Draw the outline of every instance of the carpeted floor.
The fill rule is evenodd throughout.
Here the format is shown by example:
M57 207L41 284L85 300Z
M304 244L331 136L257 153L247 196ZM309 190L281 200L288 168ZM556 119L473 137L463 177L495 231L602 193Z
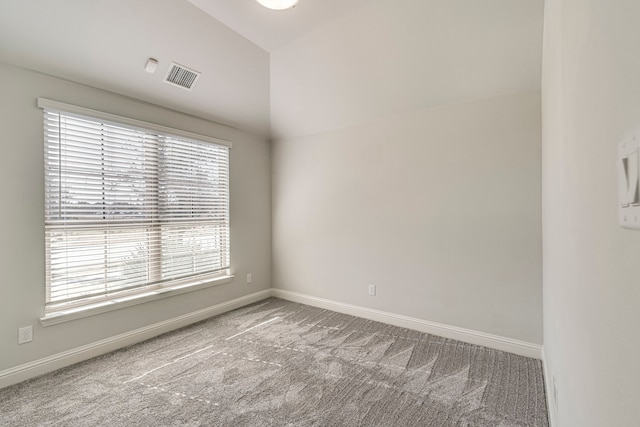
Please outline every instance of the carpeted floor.
M0 426L400 426L548 426L541 361L272 298L159 337L23 383L0 390Z

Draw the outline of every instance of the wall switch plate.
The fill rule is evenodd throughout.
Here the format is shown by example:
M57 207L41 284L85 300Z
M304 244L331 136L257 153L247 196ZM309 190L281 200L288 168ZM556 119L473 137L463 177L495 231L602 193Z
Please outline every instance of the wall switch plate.
M368 287L368 292L370 296L375 296L376 294L376 285L374 284L369 284Z
M618 146L618 221L620 226L627 228L631 228L640 229L640 129L620 142Z
M246 277L246 282L247 284L251 284L252 282L252 274L250 273L248 273Z
M22 344L30 342L33 340L33 327L31 326L25 326L27 327L22 327L18 329L18 344Z

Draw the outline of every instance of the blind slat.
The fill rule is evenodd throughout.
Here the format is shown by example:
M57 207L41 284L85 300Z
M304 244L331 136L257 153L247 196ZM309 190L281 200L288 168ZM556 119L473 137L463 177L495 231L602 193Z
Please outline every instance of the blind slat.
M221 274L229 270L229 147L190 139L183 139L156 131L72 113L50 110L44 107L45 149L45 218L47 310L93 303L106 298L112 299L124 295L128 296L190 280L199 281Z

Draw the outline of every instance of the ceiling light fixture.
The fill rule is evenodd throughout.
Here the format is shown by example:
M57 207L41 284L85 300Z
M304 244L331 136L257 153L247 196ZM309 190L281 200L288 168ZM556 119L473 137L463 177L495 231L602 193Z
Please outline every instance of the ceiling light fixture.
M295 6L298 2L298 0L255 0L263 6L270 9L277 10L283 10L291 8Z

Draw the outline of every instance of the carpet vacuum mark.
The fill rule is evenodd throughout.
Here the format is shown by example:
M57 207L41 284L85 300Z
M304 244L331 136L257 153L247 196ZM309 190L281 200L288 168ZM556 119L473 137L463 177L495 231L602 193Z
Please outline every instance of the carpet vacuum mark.
M541 361L308 306L272 298L67 368L0 390L0 426L413 426L518 426L539 427L548 426Z

